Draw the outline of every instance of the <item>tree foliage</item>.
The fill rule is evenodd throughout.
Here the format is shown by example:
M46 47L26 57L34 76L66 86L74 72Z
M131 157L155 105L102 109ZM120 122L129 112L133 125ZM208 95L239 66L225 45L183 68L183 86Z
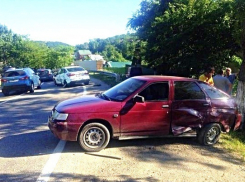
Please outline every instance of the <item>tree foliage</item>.
M95 39L91 40L87 43L81 44L76 46L76 50L89 50L94 54L99 54L103 56L105 60L110 61L116 61L121 62L128 61L132 61L136 55L135 52L137 50L138 42L138 37L133 34L128 34L124 35L120 35L112 37L105 39Z
M22 67L41 68L51 68L51 69L69 65L72 63L73 59L72 55L74 51L74 47L62 43L54 42L53 44L50 42L43 42L39 41L39 42L32 41L25 37L14 33L5 26L0 25L0 62L4 66Z
M231 60L231 57L239 51L239 47L233 36L235 25L232 2L227 0L154 0L144 0L141 4L141 9L136 12L129 22L128 25L136 31L140 39L146 41L147 43L145 58L147 63L152 67L156 68L158 72L164 74L169 73L186 76L199 75L203 68L210 66L214 66L217 68L221 68L228 65Z

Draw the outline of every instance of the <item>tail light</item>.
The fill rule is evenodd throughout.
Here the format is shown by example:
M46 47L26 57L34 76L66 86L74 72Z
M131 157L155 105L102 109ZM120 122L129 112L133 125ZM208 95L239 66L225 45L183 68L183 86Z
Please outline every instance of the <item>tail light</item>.
M28 80L29 78L30 77L26 76L19 79L20 80Z
M67 73L68 78L69 77L74 76L76 75L73 73Z
M86 74L86 75L90 73L86 70L84 74Z
M7 82L7 80L5 79L1 79L1 82Z

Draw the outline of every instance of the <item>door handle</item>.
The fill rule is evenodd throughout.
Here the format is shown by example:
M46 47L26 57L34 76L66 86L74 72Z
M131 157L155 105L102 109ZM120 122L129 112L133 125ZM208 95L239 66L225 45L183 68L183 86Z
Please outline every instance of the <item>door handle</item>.
M209 106L209 104L208 103L204 103L203 106Z
M162 108L169 108L169 105L162 105Z

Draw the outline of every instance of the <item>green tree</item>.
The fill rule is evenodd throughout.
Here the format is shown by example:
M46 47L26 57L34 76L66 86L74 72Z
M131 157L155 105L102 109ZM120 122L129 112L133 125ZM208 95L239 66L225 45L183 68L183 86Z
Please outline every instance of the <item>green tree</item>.
M175 0L171 1L155 0L146 0L141 2L141 8L128 23L130 27L137 31L137 34L141 40L145 40L147 43L145 58L147 63L152 67L156 68L159 73L165 74L170 72L185 76L199 75L203 68L210 66L220 67L228 65L230 59L239 49L232 35L234 28L234 22L231 17L232 16L233 8L230 1L220 0L197 0Z

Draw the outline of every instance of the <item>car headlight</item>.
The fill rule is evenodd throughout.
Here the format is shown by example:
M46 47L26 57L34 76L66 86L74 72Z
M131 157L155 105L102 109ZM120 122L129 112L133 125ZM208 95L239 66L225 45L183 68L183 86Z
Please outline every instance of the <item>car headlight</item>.
M67 119L68 115L69 114L64 113L60 113L55 110L56 111L52 112L52 118L55 120L61 120L65 121Z

